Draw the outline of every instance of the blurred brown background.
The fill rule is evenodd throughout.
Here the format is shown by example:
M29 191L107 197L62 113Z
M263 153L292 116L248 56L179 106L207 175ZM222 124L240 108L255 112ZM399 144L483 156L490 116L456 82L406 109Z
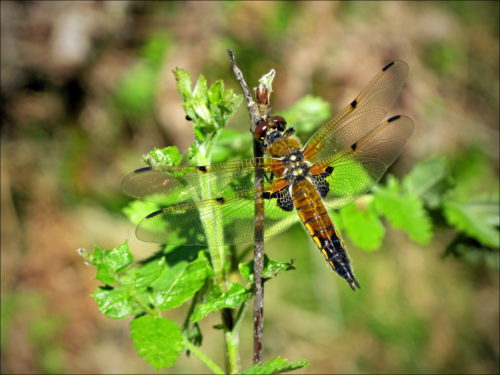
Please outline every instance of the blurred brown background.
M336 111L349 102L383 65L396 58L410 64L410 75L395 113L405 113L415 120L417 129L392 172L401 176L420 160L431 155L458 156L470 148L479 149L486 165L498 175L499 85L498 2L135 2L131 1L1 2L1 225L2 316L1 349L2 373L130 373L153 372L136 354L128 335L128 321L115 321L102 317L89 293L96 288L93 272L74 251L80 247L113 247L128 238L133 252L139 257L150 254L157 247L139 242L121 211L128 200L120 192L120 181L126 173L142 165L140 156L152 148L175 144L185 150L192 138L191 126L185 118L171 69L182 67L196 77L203 73L211 83L220 78L237 93L241 92L230 71L226 49L232 48L250 85L273 67L277 72L272 108L282 110L307 93L328 99ZM364 289L354 294L328 269L303 231L298 227L268 242L269 256L282 260L296 259L297 271L286 273L266 285L265 358L308 359L312 364L298 373L499 373L499 286L498 269L441 256L453 233L438 230L430 246L415 245L401 232L390 228L382 250L369 253L351 247L350 253ZM219 321L215 315L203 324L205 339L203 350L223 364L221 335L210 328ZM183 358L165 373L203 373L208 370L195 358ZM243 369L251 364L251 319L249 315L241 336ZM250 125L243 105L229 125L244 132ZM184 309L169 311L169 317L181 323Z

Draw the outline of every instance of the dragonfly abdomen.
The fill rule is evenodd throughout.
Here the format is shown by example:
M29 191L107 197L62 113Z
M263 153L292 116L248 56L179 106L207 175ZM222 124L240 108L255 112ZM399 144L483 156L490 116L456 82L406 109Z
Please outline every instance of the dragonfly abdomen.
M323 254L330 265L336 272L348 282L351 288L360 287L353 274L344 244L338 234L326 209L319 193L309 179L305 178L298 181L291 186L291 196L300 218L305 227L320 250Z

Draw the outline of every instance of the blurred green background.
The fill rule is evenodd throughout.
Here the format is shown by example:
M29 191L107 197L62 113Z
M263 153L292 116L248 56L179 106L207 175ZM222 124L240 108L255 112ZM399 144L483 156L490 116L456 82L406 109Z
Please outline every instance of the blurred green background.
M348 103L383 65L396 58L408 61L411 74L393 114L404 113L415 119L416 130L391 172L402 177L420 160L432 155L447 157L456 169L466 171L477 195L498 190L499 136L499 6L498 2L126 2L1 2L1 272L2 310L1 349L2 373L137 373L153 371L136 354L128 335L128 321L113 321L101 315L89 294L96 286L92 268L85 266L75 249L97 245L110 248L128 238L133 252L140 258L151 254L158 246L139 242L121 210L128 200L119 190L123 175L143 165L140 156L153 148L174 144L185 150L193 138L191 124L185 119L171 70L176 66L207 77L210 83L220 79L240 93L229 67L226 49L231 47L251 87L263 73L276 68L272 108L280 112L308 93L330 101L334 112ZM291 360L308 359L312 364L298 373L499 373L499 293L498 252L492 266L482 258L462 259L442 256L456 232L437 228L431 245L419 246L391 227L380 251L364 252L347 243L362 289L354 294L327 266L304 231L298 226L267 243L267 253L276 260L296 259L296 269L266 284L265 359L280 355ZM203 322L205 344L202 349L223 364L222 335L210 328L220 319L216 315ZM204 373L207 369L195 358L183 358L166 373ZM241 330L243 368L251 364L251 316ZM230 123L231 128L245 132L249 127L249 116L243 105ZM185 308L170 311L168 317L181 322ZM238 145L242 150L251 149L250 133L247 144Z

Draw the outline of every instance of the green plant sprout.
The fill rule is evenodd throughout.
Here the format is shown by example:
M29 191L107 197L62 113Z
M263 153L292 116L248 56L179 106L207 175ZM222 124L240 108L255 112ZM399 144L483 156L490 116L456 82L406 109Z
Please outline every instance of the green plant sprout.
M306 360L290 361L277 357L266 363L255 365L245 370L240 368L239 347L239 330L253 292L253 263L239 261L248 249L239 254L232 248L213 245L221 242L213 228L223 225L220 213L213 208L203 224L209 247L164 246L154 255L137 263L126 242L108 251L97 247L90 251L79 251L85 260L96 268L96 279L102 284L92 294L101 313L113 319L133 318L130 327L132 340L139 355L157 371L172 366L183 352L191 353L200 360L215 374L275 374L302 368L308 365ZM499 231L498 184L494 187L491 195L471 200L467 192L476 188L467 172L467 163L474 163L474 158L468 157L455 172L445 158L431 158L421 162L401 180L389 175L384 185L378 185L369 193L335 213L335 221L344 235L355 246L368 252L380 248L385 234L383 219L407 234L410 240L425 245L431 240L436 226L452 226L458 234L445 253L470 260L486 259L488 264L498 268ZM175 69L174 73L179 91L184 101L183 107L193 126L195 140L186 155L182 155L176 147L156 148L143 158L150 165L179 165L184 161L197 166L242 156L243 149L237 145L250 141L250 134L225 129L226 124L242 102L242 97L225 88L221 80L209 87L205 78L201 75L193 89L190 75L182 69ZM282 113L297 128L297 133L306 135L330 117L329 105L321 98L307 96ZM199 323L210 314L220 312L221 323L213 328L222 330L225 339L226 371L201 350L203 335ZM174 202L182 190L168 196L154 196L144 201L132 201L122 210L131 222L136 224L149 213ZM283 272L294 270L292 263L275 261L266 257L263 273L264 280L268 281ZM191 302L183 324L163 317L164 312ZM199 199L210 197L214 187L200 176ZM171 233L181 239L194 235L187 229ZM281 231L295 223L291 219L288 226L279 226ZM273 228L266 228L266 233L273 233ZM240 281L234 281L237 273Z

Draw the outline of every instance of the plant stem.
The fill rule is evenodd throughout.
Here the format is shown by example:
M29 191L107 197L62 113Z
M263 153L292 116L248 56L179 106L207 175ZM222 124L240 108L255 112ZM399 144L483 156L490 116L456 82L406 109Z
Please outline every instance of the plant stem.
M225 336L227 354L228 374L236 374L240 373L239 348L239 334L236 330L226 331Z
M223 220L220 209L216 207L209 207L200 210L204 230L207 237L208 247L214 271L214 283L219 286L222 291L227 290L226 280L225 263L226 259L224 246L219 245L223 243L223 232L219 229L223 227ZM231 374L236 374L240 372L239 355L239 333L233 330L232 312L231 309L223 309L221 313L221 318L224 326L227 366L227 372ZM201 175L200 178L202 199L207 199L213 195L212 192L215 187ZM200 148L197 162L202 165L210 164L210 157L211 143L206 147Z
M261 363L263 355L263 336L264 314L263 308L264 304L264 291L262 279L262 272L264 264L264 244L263 240L264 234L264 203L262 198L257 194L255 204L254 254L254 277L255 285L254 308L254 342L253 363ZM234 74L241 86L247 102L247 106L252 123L251 132L254 133L257 123L261 118L258 107L253 98L246 82L240 69L237 67L233 51L228 50L231 66ZM258 192L262 190L264 177L261 168L256 167L255 176L255 187ZM254 158L262 157L262 151L258 144L254 140Z
M234 52L228 49L227 51L230 58L231 67L236 78L240 84L242 88L245 98L247 102L247 108L251 117L252 125L251 131L253 132L255 130L255 126L260 117L259 114L258 108L253 98L246 82L241 71L237 66L235 61Z
M208 246L214 272L214 283L220 286L221 290L225 290L226 287L224 271L225 255L224 247L219 245L223 242L222 239L223 234L220 229L223 227L223 223L221 213L219 209L210 207L200 210L201 217L210 218L201 221L207 238ZM200 175L201 199L207 199L212 196L213 186L203 178L205 177ZM197 161L199 165L203 165L210 164L210 155L208 154L208 150L204 149L199 151L199 155Z
M254 341L253 364L262 363L263 357L263 338L264 316L264 286L262 278L262 273L264 266L264 243L263 239L264 233L264 203L262 197L257 197L255 204L255 223L254 264L254 280L255 286L254 309ZM260 168L256 168L255 176L256 174L255 184L257 189L263 189L263 173ZM254 141L254 154L256 158L261 156L260 147L256 146Z
M225 374L225 372L218 366L200 350L197 346L193 344L185 337L183 337L185 346L193 353L209 368L216 374Z

